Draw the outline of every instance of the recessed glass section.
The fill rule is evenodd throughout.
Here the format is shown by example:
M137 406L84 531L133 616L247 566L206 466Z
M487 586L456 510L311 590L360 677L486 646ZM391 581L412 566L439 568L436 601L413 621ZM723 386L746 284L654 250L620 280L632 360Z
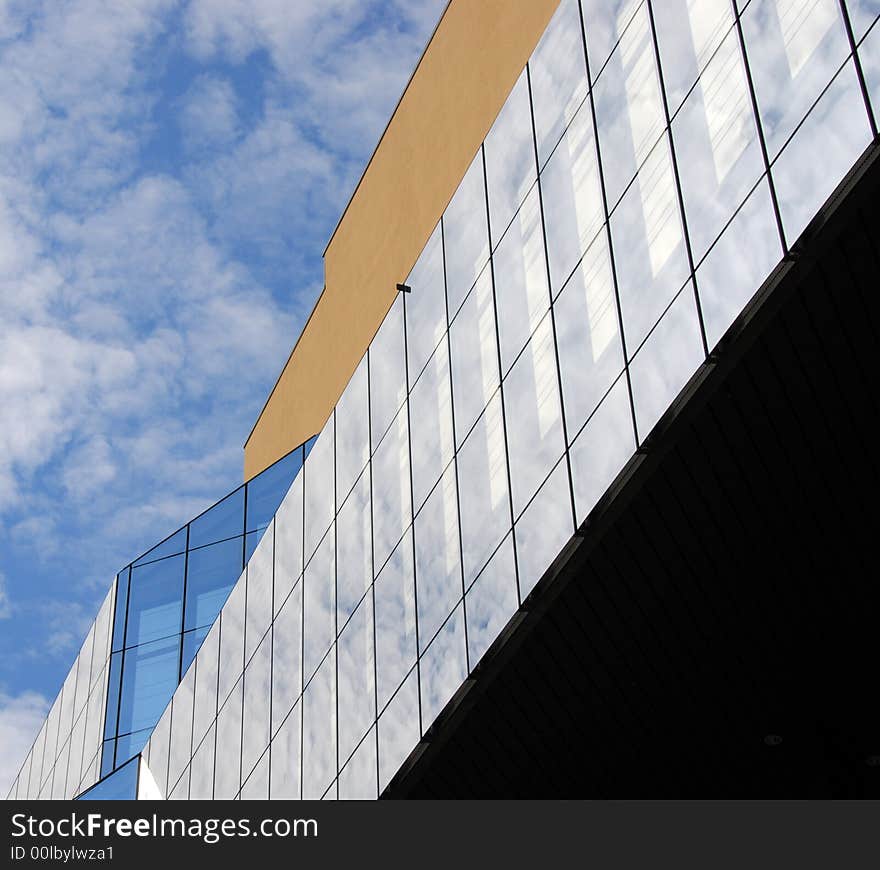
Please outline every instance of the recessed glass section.
M183 527L147 552L133 563L135 566L184 552L187 546L186 537L186 527Z
M224 539L242 535L244 531L244 486L240 488L223 499L190 523L190 533L189 544L190 548L194 548L217 542Z
M82 793L76 800L132 800L136 799L139 760L134 758L120 767L109 776Z
M180 632L185 556L179 555L132 569L126 636L126 646L135 646Z
M118 733L123 734L154 727L178 684L181 635L170 637L126 650L124 655Z
M303 448L297 448L270 466L247 484L247 508L246 531L252 531L266 527L278 509L294 478L299 472L303 463Z
M240 537L191 551L188 555L187 572L186 608L184 626L186 630L212 625L242 571L243 543Z

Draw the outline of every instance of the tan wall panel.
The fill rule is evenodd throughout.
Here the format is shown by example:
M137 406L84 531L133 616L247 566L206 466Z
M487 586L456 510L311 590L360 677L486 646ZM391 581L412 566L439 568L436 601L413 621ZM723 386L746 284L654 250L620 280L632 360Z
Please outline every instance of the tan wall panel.
M249 479L290 450L320 430L395 297L395 285L406 278L557 6L560 0L452 0L444 15L325 252L325 288L245 446L245 479Z

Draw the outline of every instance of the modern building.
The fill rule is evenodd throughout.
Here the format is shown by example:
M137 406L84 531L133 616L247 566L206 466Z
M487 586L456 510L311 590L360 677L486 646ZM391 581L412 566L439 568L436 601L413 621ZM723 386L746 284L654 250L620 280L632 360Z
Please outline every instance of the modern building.
M325 288L245 446L245 486L120 572L11 792L10 797L321 798L488 795L859 796L880 793L880 724L873 700L878 654L872 512L879 475L873 444L880 257L878 118L880 114L880 3L875 0L451 0L325 252Z

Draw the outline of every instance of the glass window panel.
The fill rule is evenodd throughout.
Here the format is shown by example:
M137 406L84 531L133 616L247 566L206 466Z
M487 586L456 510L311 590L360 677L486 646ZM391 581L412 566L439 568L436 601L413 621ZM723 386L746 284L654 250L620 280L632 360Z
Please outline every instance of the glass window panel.
M196 666L196 683L194 705L193 744L198 745L217 713L217 685L219 654L220 625L219 621L209 632L200 650Z
M247 509L246 530L250 531L266 527L275 514L282 500L289 489L294 478L299 472L303 463L303 452L301 448L297 448L253 478L247 485Z
M204 739L198 747L194 755L191 767L189 799L194 800L208 800L213 799L214 775L215 735L215 724L212 723Z
M473 160L443 216L443 226L449 318L453 317L485 266L489 257L489 245L482 147Z
M570 450L570 455L576 512L576 522L580 525L621 470L636 448L633 431L632 414L626 377L621 375L573 443Z
M102 746L101 757L100 777L104 777L113 771L114 767L116 740L105 741ZM38 799L45 797L46 783L44 782L40 789ZM51 784L51 775L49 781Z
M422 732L426 732L433 722L467 677L467 663L465 643L465 629L463 608L460 604L422 656L420 662Z
M152 732L152 727L122 736L117 739L116 758L116 766L132 758L140 752Z
M191 549L229 538L242 535L244 531L244 487L242 486L216 504L190 523L189 545Z
M399 292L369 347L369 366L372 450L376 448L406 398L406 365L403 314L403 295Z
M550 305L547 281L540 203L537 187L533 187L493 255L502 367L505 374Z
M148 562L157 560L168 556L180 554L186 550L186 526L184 526L154 547L134 562L135 566Z
M293 586L302 574L303 562L302 556L303 542L303 477L301 473L295 480L277 513L275 521L275 537L276 535L274 578L274 608L276 613L283 603Z
M261 530L249 533L244 536L244 561L246 565L251 559L264 535L264 530Z
M104 734L104 739L109 739L117 734L118 712L119 696L121 684L122 662L122 652L111 654L110 665L110 672Z
M753 0L742 14L742 27L758 105L771 162L850 52L837 0Z
M133 760L117 770L112 777L102 781L80 795L79 800L134 800L136 796L138 765L138 760Z
M415 662L416 656L416 621L414 599L414 584L412 554L412 543L408 532L377 579L374 585L378 703L381 709Z
M405 406L398 414L375 453L372 463L374 558L374 564L378 570L384 563L411 521L411 486L409 470L408 413Z
M335 686L336 667L335 656L332 650L305 689L303 697L303 723L302 778L304 799L319 799L336 776L336 719Z
M470 666L474 668L518 608L516 572L514 558L512 536L508 535L466 594L467 635Z
M574 437L623 368L623 355L607 236L604 232L599 235L554 303L556 332L565 416L570 440Z
M713 348L782 257L782 252L767 182L763 179L697 270L697 281L708 345ZM742 251L748 251L748 256L742 256Z
M604 225L604 210L590 103L585 103L572 122L541 174L541 184L551 284L554 297L576 267L580 257Z
M665 137L651 153L632 185L611 218L612 243L616 254L617 277L627 350L630 355L634 353L687 277L689 268L683 238L676 187L668 144Z
M243 543L240 537L190 551L187 560L185 630L211 625L215 620L242 570Z
M854 35L857 41L861 40L880 15L880 0L846 0L847 6ZM875 40L877 32L875 28L874 33Z
M422 504L428 493L452 458L455 446L452 419L452 398L448 348L445 340L437 349L410 394L410 419L412 427L412 456L413 494L416 512Z
M367 596L359 606L339 637L338 646L338 708L340 712L339 727L339 762L343 765L376 718L375 700L374 631L372 596Z
M375 730L371 729L367 737L363 740L350 760L339 775L339 800L374 800L378 798L377 777L377 751Z
M266 635L244 672L244 708L242 756L242 779L247 778L268 745L270 738L270 716L272 652L272 639L270 635Z
M580 13L578 0L562 0L529 61L539 162L542 166L587 94L586 66L584 60Z
M123 734L154 726L177 687L181 637L177 635L126 650L124 656L118 733Z
M488 134L484 143L491 234L493 247L497 244L536 177L535 157L527 70L524 68Z
M226 702L219 712L217 720L216 745L217 762L214 773L214 800L229 800L234 798L240 789L241 767L242 713L242 681L239 680Z
M623 27L629 20L629 10L614 23L621 40L594 88L594 99L600 149L609 208L613 209L626 187L661 135L665 125L665 117L656 65L650 22L646 5L642 4L624 31ZM592 27L587 27L588 41ZM601 17L608 18L607 10Z
M272 707L273 732L277 729L300 695L302 683L301 667L302 643L302 583L295 587L277 616L272 637L273 648Z
M182 672L186 673L209 631L210 626L206 626L192 631L186 632L183 636L183 655L181 667Z
M307 461L304 475L305 497L305 563L307 564L333 519L335 510L334 481L334 415L332 414L325 424L312 452Z
M271 799L299 800L301 796L300 781L301 717L302 705L298 704L286 718L272 741L271 752L271 775L270 779ZM273 719L275 714L273 707Z
M521 597L525 599L574 532L567 464L561 460L517 522L515 528Z
M867 85L873 111L876 119L880 114L880 24L874 26L859 48L859 55Z
M674 115L701 72L731 29L734 21L732 3L728 0L664 0L652 5L663 74L670 114ZM738 47L737 37L734 31L733 36Z
M372 543L370 489L370 472L364 472L339 512L337 519L337 626L341 628L368 589L372 581Z
M695 302L690 283L677 297L633 360L630 367L636 421L640 440L644 440L704 359Z
M406 295L404 302L407 333L407 346L410 383L414 382L445 333L447 321L443 265L443 256L441 227L438 223L405 283L412 288L412 292Z
M380 792L383 791L420 739L418 680L417 671L413 669L379 718L378 729Z
M784 229L789 245L793 244L872 139L867 117L853 64L846 65L774 164L772 169Z
M195 678L195 669L191 669L186 675L174 692L171 708L171 736L168 775L169 789L173 788L182 775L192 756L192 742Z
M243 785L241 791L241 800L268 800L269 796L269 753L267 750L263 755L246 781Z
M450 465L415 521L415 554L420 650L424 650L462 595L462 585L455 467Z
M173 705L169 705L166 709L150 737L149 748L148 765L161 795L167 795L167 785L171 728L171 713Z
M496 391L499 382L497 342L491 269L486 268L479 278L473 290L464 303L450 329L451 363L456 434L458 444L462 443L479 415Z
M365 354L351 378L336 407L335 417L336 427L336 504L341 505L368 461L369 455L369 425L368 370L367 355Z
M698 85L688 98L672 127L679 163L684 169L681 182L694 262L699 262L764 170L737 33L734 29L724 40L715 56L703 72Z
M248 661L268 629L273 615L272 599L273 589L273 578L274 526L270 523L250 560L247 569L247 609L245 643L245 661Z
M622 32L632 19L634 14L642 5L641 0L581 0L591 72L593 82L600 75Z
M220 633L220 647L218 693L218 707L222 705L241 674L244 666L244 630L246 587L246 579L243 575L233 589L221 614Z
M124 641L125 623L128 599L130 568L127 568L117 576L117 591L114 615L112 637L112 651L123 649Z
M304 578L304 642L303 677L305 683L311 678L336 636L336 627L334 530L331 525L330 532L326 535L313 559L306 568Z
M505 441L500 394L495 396L460 450L458 458L459 491L461 518L462 552L465 583L469 585L511 525Z
M505 380L505 401L517 423L509 428L508 439L514 516L518 516L564 450L564 444L552 323L548 315L540 324L530 342Z
M185 556L179 555L132 569L126 637L126 646L135 646L180 632L183 591Z

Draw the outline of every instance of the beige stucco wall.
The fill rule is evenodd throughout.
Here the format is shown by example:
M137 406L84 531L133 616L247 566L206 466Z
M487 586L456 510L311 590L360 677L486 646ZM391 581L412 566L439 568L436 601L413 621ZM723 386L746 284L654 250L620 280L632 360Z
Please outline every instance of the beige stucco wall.
M405 279L544 30L560 0L451 0L325 252L325 287L245 446L245 480L250 478L321 429L395 297L397 283Z

